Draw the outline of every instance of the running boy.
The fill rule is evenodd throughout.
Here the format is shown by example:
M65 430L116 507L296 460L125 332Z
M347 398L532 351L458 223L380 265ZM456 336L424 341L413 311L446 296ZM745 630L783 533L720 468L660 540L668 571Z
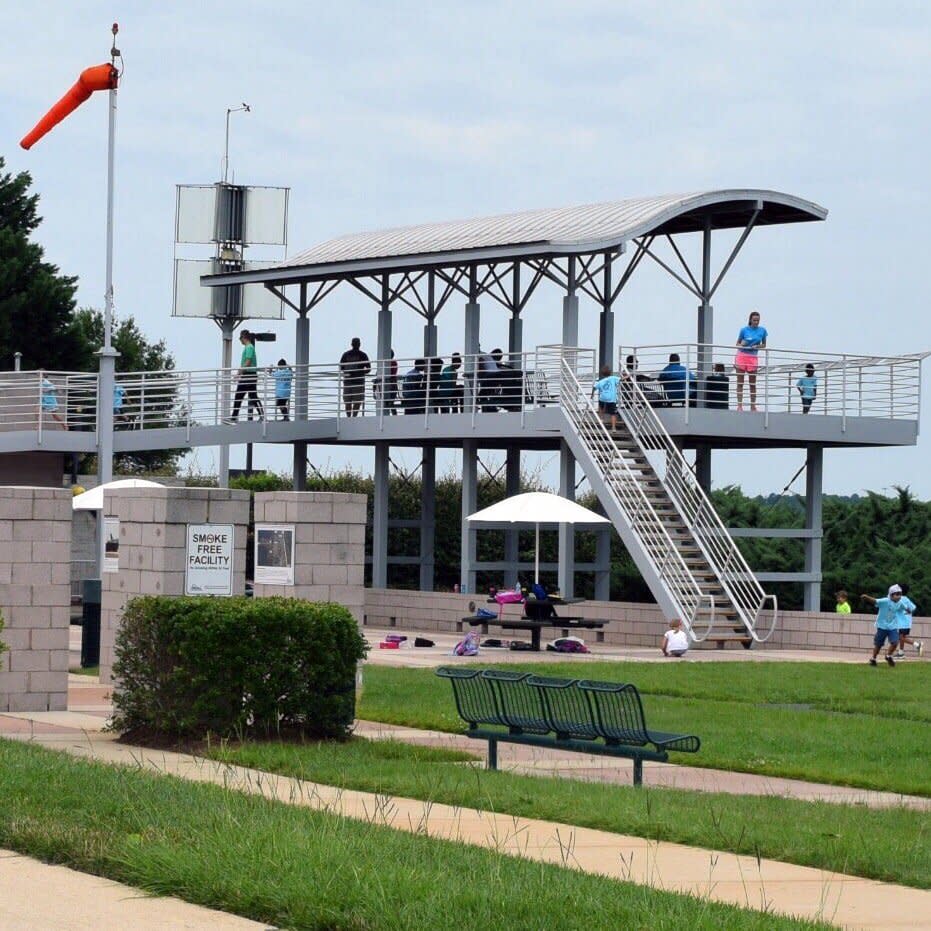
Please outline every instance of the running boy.
M611 419L611 431L616 430L618 414L617 408L619 376L613 375L610 365L604 365L600 371L600 377L593 387L593 396L597 390L599 410L603 419L609 415Z
M884 643L888 641L888 647L885 658L887 665L896 666L893 654L899 642L899 633L898 628L900 612L904 612L904 607L900 606L902 592L899 585L892 585L889 589L887 598L875 598L865 594L861 595L862 600L870 602L876 606L878 611L875 623L877 629L874 638L874 649L868 664L875 667L877 663L877 657Z
M902 592L901 603L903 610L899 616L899 650L895 653L895 657L905 657L904 646L908 644L914 645L919 656L921 656L923 649L922 642L910 637L913 615L918 607L908 598L909 586L903 583L900 587Z

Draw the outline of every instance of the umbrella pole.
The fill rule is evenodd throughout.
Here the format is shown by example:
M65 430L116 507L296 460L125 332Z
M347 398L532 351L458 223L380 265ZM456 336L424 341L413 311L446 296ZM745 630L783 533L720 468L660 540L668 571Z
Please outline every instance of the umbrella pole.
M539 584L539 523L535 523L535 583Z

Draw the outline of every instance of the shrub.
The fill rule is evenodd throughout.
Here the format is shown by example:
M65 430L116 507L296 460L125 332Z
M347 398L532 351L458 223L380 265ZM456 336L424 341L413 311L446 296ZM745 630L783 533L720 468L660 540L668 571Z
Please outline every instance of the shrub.
M356 663L365 656L366 645L350 612L340 605L281 598L158 597L133 598L125 609L115 648L114 728L121 732L140 730L173 737L272 735L283 731L315 738L346 738L354 719Z
M0 657L6 650L7 652L8 647L0 639ZM4 621L2 613L0 613L0 632L1 634L4 628Z

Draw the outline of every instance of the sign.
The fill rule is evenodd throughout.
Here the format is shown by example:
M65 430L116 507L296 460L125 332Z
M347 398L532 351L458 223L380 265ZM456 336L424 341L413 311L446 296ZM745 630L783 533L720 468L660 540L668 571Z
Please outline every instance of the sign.
M100 570L105 573L115 573L119 571L119 538L120 530L119 519L115 517L103 517L103 543L104 551Z
M293 525L255 525L255 536L254 582L260 584L290 586L294 584L294 543L295 529Z
M233 557L234 549L234 529L233 525L200 524L187 526L187 541L185 591L186 595L211 595L232 596Z

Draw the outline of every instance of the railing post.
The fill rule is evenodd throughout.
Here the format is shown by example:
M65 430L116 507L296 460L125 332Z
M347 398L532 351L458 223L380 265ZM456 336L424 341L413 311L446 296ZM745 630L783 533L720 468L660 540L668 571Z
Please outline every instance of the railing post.
M141 379L139 410L139 414L137 420L138 429L143 429L145 413L146 383L146 373L143 371Z
M686 349L686 369L684 398L685 414L685 424L688 425L690 421L691 382L692 372L692 344L687 344ZM696 384L696 399L698 386Z
M858 367L858 416L863 417L863 366L861 363Z
M44 370L39 370L38 375L38 399L37 438L37 443L41 446L42 440L44 411L42 403L43 391L43 384L45 376Z
M890 419L894 419L894 370L893 365L890 364L889 369L889 413Z
M763 389L764 395L764 429L768 429L769 421L769 351L768 347L763 349L764 373L763 371L764 381Z
M847 392L846 388L847 384L847 355L843 353L842 358L842 432L846 432L846 427L847 409L846 411Z
M187 384L186 397L187 414L186 419L186 438L188 442L190 441L192 412L192 385L191 381L192 373L188 370L186 380Z

